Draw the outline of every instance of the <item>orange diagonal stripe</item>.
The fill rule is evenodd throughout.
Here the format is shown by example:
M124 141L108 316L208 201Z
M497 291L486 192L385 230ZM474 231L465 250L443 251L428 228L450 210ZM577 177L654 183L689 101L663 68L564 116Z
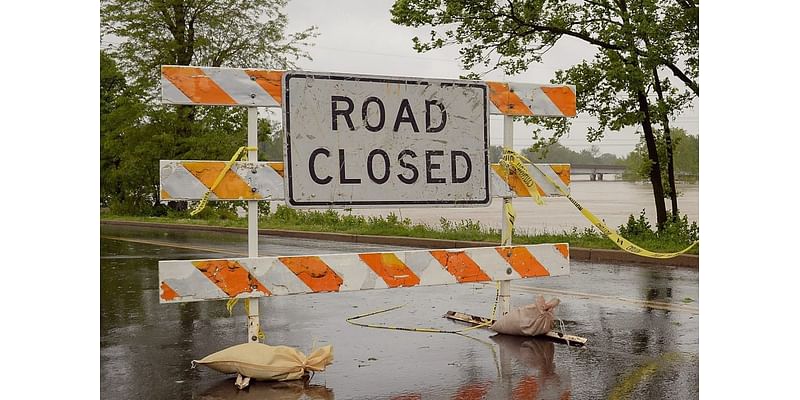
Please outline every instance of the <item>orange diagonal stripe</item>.
M492 169L502 180L508 184L512 191L516 193L519 197L530 197L530 193L527 188L522 182L516 174L508 175L506 171L498 164L492 164Z
M269 165L279 176L284 177L284 163L282 162L268 162Z
M296 257L279 257L279 260L285 265L314 292L337 292L343 282L342 278L337 275L327 264L318 257L314 256L300 256Z
M430 253L447 271L457 279L459 283L487 281L492 279L463 251L432 250Z
M500 177L504 181L509 184L511 190L521 197L531 197L531 193L519 177L519 176L515 174L507 175L505 170L498 164L492 164L492 168ZM545 194L544 190L537 184L536 188L540 195L544 196Z
M510 90L508 84L499 82L491 82L487 81L490 91L490 101L505 115L534 115L528 106L522 101L522 99Z
M404 264L394 253L370 253L368 254L359 254L359 256L377 275L381 277L390 288L405 286L414 286L419 284L420 280L409 267Z
M178 297L178 295L166 282L162 282L160 286L161 290L162 290L161 297L162 299L166 301L170 301L177 297Z
M564 86L558 87L542 87L541 89L561 112L565 117L572 117L576 116L576 97L574 92L568 87Z
M281 104L282 98L282 86L281 82L283 73L282 71L252 70L244 70L251 78L255 78L255 82L267 92L279 104Z
M518 246L512 247L495 247L496 250L520 276L524 278L528 277L549 276L549 271L529 252L527 248Z
M192 264L201 272L213 283L229 296L234 297L242 293L249 293L255 291L259 291L268 296L271 295L270 291L249 273L249 271L236 261L226 260L209 260L205 261L192 261Z
M171 199L171 197L167 191L162 188L160 188L160 200L166 200Z
M569 258L569 248L567 244L555 244L556 249L565 257L563 258Z
M165 77L193 102L198 104L221 105L234 105L239 104L200 69L202 68L192 67L174 67L162 66L162 75Z
M242 178L230 169L225 174L222 180L213 191L219 199L260 199L262 196L252 192L250 186L244 182ZM190 162L182 162L182 166L205 185L208 189L212 186L225 166L225 162L217 161L210 162L206 161Z
M570 173L570 164L550 164L551 169L558 175L560 179L564 184L568 186L571 182Z

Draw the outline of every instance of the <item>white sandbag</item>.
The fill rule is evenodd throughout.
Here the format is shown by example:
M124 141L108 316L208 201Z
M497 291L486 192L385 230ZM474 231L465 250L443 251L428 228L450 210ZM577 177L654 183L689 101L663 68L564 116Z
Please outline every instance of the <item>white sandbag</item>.
M325 367L333 362L333 353L331 344L315 350L307 357L297 349L285 346L271 346L260 343L251 342L230 347L209 355L202 359L193 361L191 365L201 364L223 373L237 373L243 376L258 380L271 380L282 381L299 379L308 371L324 371Z
M509 313L500 317L489 329L499 333L514 335L533 336L544 334L550 331L553 327L555 318L553 313L556 306L560 303L559 299L555 298L546 303L543 296L538 296L534 304L530 304L510 311Z

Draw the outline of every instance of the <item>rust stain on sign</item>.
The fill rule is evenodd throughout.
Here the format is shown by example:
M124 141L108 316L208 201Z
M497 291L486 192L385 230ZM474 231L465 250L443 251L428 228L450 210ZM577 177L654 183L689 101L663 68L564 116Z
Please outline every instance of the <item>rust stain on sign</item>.
M209 260L207 261L194 261L192 264L230 297L235 297L240 294L258 291L263 293L268 296L271 295L270 291L257 280L241 265L237 262L229 260Z

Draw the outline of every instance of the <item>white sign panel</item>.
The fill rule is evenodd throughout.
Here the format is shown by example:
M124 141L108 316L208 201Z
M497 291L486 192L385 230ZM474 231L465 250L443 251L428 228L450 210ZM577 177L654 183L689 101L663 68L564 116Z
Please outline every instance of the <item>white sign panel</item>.
M284 144L286 202L293 207L361 208L393 206L414 207L470 207L488 205L490 200L488 157L488 88L483 82L314 73L297 71L284 74L283 121L286 134Z

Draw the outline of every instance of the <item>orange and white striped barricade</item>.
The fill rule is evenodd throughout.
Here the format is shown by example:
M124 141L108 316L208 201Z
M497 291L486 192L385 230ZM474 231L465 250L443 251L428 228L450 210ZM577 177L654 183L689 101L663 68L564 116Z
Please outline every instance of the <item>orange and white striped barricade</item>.
M161 161L161 200L199 200L210 191L209 200L248 200L248 258L227 260L163 261L159 263L162 302L207 300L324 291L335 291L495 280L500 282L501 313L509 310L510 280L525 277L569 274L569 258L567 244L510 246L510 222L503 225L504 248L493 248L297 257L258 257L257 201L283 198L292 206L318 207L322 204L342 207L347 201L296 199L292 193L308 193L308 183L293 192L293 183L303 180L294 174L288 140L299 140L292 150L312 145L323 148L310 153L314 159L332 162L325 143L315 142L311 130L301 137L290 135L288 118L294 114L294 123L313 120L293 108L306 92L313 94L304 111L316 112L325 108L312 102L323 98L312 96L324 80L338 79L341 83L363 82L365 87L350 88L360 95L384 81L387 85L381 93L400 105L393 126L397 137L400 123L418 132L406 95L414 93L426 108L440 107L439 123L425 120L426 130L451 139L446 148L459 148L440 164L432 158L442 157L441 149L425 151L428 183L440 183L444 179L430 177L430 170L446 170L445 161L451 166L453 182L461 184L470 174L456 175L456 165L474 169L481 182L471 182L465 193L447 194L448 200L425 200L419 204L435 203L441 206L469 206L488 205L490 196L503 197L505 214L512 197L532 195L516 177L507 178L498 167L488 165L488 115L504 115L504 147L513 147L513 116L570 117L576 114L575 87L570 85L548 85L470 81L451 81L266 70L183 66L162 66L162 104L240 106L248 108L247 143L250 148L257 147L257 107L284 107L287 163L238 162L214 185L227 164L220 161ZM561 195L546 179L569 185L569 166L552 164L528 169L542 195ZM444 104L420 96L430 94L429 89L443 96L450 96L462 115L451 115L451 121L471 122L468 130L459 126L450 133L439 133L444 123ZM383 126L383 118L375 126L367 122L368 109L383 111L382 102L366 96L361 108L364 128L373 132ZM333 104L333 131L339 115L353 131L349 113L355 111L345 103ZM258 329L258 302L253 303L248 314L249 338L255 342ZM380 183L389 177L388 154L374 149L368 156L388 160L380 178L368 171L373 182ZM341 184L361 181L345 178L345 153L354 149L338 148ZM378 199L366 199L372 206L398 204L396 198ZM450 88L456 86L472 93L464 103ZM320 177L312 170L310 179L322 186L331 180L327 177ZM337 192L312 192L320 198L344 196ZM289 92L293 83L295 103L289 108ZM248 159L257 161L257 151L249 150ZM430 139L424 133L408 143ZM341 139L336 146L350 146L351 142ZM334 167L326 165L320 171L333 173ZM467 153L474 153L476 163L470 163ZM353 190L352 193L368 193L376 190ZM403 193L401 184L391 192ZM351 161L351 167L358 167L358 161Z
M281 107L282 77L286 71L274 70L184 66L161 66L162 104ZM574 85L515 83L507 83L486 81L490 89L489 98L491 105L489 111L492 115L555 117L574 117L576 113L576 91Z
M301 256L165 261L159 261L160 303L184 302L327 292L336 292L496 281L507 281L524 278L569 275L569 246L565 243L498 247L485 247L445 250L423 250Z
M236 200L284 201L284 162L254 162L240 161L234 163L211 193L208 199L213 201ZM161 201L199 201L211 187L225 166L224 161L196 161L160 160L160 185ZM527 170L534 180L540 195L546 197L564 197L561 193L544 175L556 182L568 193L570 185L570 164L536 164L536 168L527 164ZM491 164L490 191L494 198L510 197L530 197L531 193L516 175L507 175L499 164Z

